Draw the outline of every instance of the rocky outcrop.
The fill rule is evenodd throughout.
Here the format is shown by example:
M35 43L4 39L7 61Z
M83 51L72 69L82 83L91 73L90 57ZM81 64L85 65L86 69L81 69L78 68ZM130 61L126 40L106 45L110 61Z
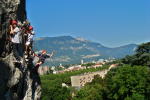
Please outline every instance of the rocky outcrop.
M15 64L14 61L15 59L12 51L11 42L8 41L8 34L9 24L11 19L16 19L22 22L27 19L26 18L25 1L26 0L0 0L0 100L40 100L41 96L41 84L39 76L37 72L33 70L34 65L32 63L32 58L31 60L27 62L25 61L21 64ZM22 48L24 47L19 47Z

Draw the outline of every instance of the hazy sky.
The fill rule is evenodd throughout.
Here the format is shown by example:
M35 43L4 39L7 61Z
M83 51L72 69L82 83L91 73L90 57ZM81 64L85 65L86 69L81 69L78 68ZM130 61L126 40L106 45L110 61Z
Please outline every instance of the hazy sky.
M28 18L31 22L35 29L36 33L36 37L40 37L47 36L51 37L65 35L70 35L76 37L82 37L86 39L101 43L102 44L106 46L113 47L131 43L140 43L148 41L150 41L150 0L27 0L27 12Z

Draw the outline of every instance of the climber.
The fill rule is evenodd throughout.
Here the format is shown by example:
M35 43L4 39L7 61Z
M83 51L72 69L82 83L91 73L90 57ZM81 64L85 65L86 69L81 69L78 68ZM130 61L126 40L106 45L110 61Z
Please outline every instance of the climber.
M40 53L36 55L35 53L35 57L36 56L39 58L34 68L37 72L39 67L39 66L43 64L47 58L51 58L54 54L54 52L50 53L52 54L47 54L47 51L46 50L42 50L42 52L40 52Z
M29 29L30 23L30 22L26 20L27 21L24 21L22 26L22 30L24 34L24 41L27 41L28 35L27 37L28 33L27 35Z
M17 61L16 62L22 63L23 61L21 58L21 57L23 53L21 49L21 36L20 38L21 33L19 28L17 24L17 21L16 20L12 20L10 24L10 31L11 39L13 50L14 55Z
M26 58L30 56L28 55L31 55L33 50L32 49L33 38L34 34L33 27L31 26L29 26L27 36L28 34L27 40L25 44L25 54L28 56Z
M25 52L26 50L26 45L25 45L27 41L28 37L28 33L30 24L29 21L27 21L27 20L23 22L21 29L23 41L22 40L23 44L23 48Z

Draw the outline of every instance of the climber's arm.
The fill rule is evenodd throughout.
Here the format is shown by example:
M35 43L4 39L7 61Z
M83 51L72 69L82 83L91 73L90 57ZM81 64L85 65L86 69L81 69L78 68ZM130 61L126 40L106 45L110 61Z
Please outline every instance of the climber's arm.
M14 31L12 25L10 25L10 34L14 34Z
M51 54L47 54L48 58L51 58L54 54L54 50Z
M15 34L20 31L19 28L17 28L13 29L12 25L10 25L10 34Z

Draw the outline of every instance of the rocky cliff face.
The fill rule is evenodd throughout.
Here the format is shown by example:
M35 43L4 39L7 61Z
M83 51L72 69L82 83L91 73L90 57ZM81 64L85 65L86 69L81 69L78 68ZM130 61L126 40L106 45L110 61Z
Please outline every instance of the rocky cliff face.
M16 19L22 22L27 19L26 18L25 1L26 0L0 0L0 100L40 100L41 94L41 88L40 83L41 85L40 79L38 73L35 72L37 71L32 70L34 66L32 63L32 60L27 62L23 61L25 62L22 64L15 64L14 61L14 57L11 46L11 43L7 40L8 38L9 21L12 19Z

